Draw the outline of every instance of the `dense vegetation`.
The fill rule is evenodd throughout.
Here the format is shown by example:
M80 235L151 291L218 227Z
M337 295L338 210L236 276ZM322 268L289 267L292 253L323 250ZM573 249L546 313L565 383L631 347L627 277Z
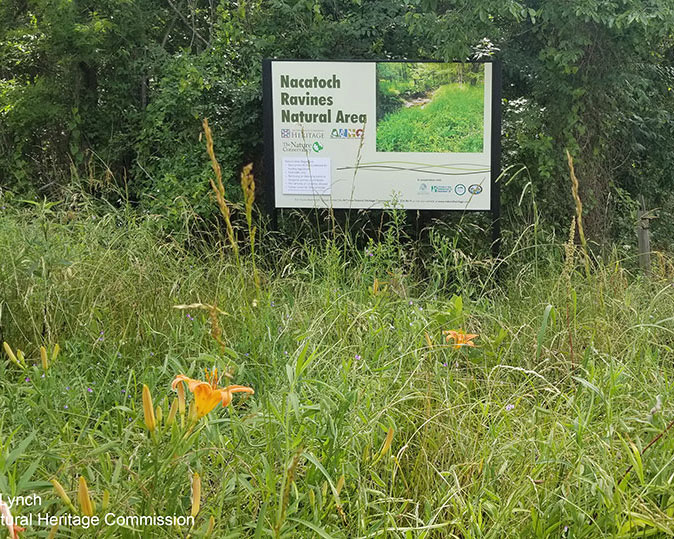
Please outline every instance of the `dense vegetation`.
M474 85L483 84L484 70L481 64L458 63L384 62L379 62L376 69L377 85L377 121L381 120L388 114L400 108L410 101L426 97L441 86L449 84L466 84Z
M24 196L61 196L64 190L83 188L117 203L119 187L144 210L166 216L178 227L181 214L192 209L206 219L213 214L206 197L208 167L197 141L202 117L210 118L227 183L234 181L240 166L261 156L261 61L262 57L459 59L493 54L504 62L505 165L527 166L527 173L506 179L505 202L516 202L525 188L533 190L547 221L564 228L571 201L566 188L565 147L576 157L590 240L602 243L610 235L623 241L632 231L636 198L643 194L649 207L671 213L674 108L673 43L674 8L670 0L570 0L562 2L539 0L411 0L396 3L388 0L273 0L234 1L78 0L55 2L44 0L5 0L0 6L0 186ZM672 242L672 220L656 220L653 228L660 246Z
M73 213L46 207L24 209L5 206L0 218L1 339L25 351L26 369L5 358L0 363L0 490L13 495L40 494L45 513L84 512L76 497L78 477L85 477L98 515L191 514L194 472L201 474L201 502L191 537L549 537L662 536L674 534L673 437L666 434L648 447L672 419L674 260L661 257L650 280L630 271L631 262L617 256L585 273L582 252L527 235L507 257L505 266L469 257L439 235L432 235L433 256L418 257L416 244L402 242L399 213L382 231L382 242L357 251L345 237L298 242L289 250L268 235L260 246L261 291L257 289L247 256L240 266L220 248L165 240L160 222L119 212L96 214L81 206ZM178 372L196 377L214 365L256 392L212 412L193 427L179 413L170 419L176 396L169 385ZM185 537L187 528L146 527L136 534L130 528L102 526L93 531L61 526L57 537ZM148 433L141 394L146 383L157 406L155 430ZM443 331L460 329L477 335L475 348L455 348ZM37 346L44 343L50 352L58 342L62 352L44 368ZM50 479L58 480L75 506L71 508L54 492ZM35 508L21 507L14 514L36 512Z
M455 84L444 84L428 94L428 103L412 104L390 113L377 123L377 151L392 152L481 152L483 148L483 122L484 114L483 87Z
M673 190L674 124L674 8L670 0L403 0L166 0L5 0L0 5L0 509L19 517L38 512L82 516L194 515L194 525L28 526L27 537L441 537L661 537L674 535L674 327ZM486 216L454 214L436 219L391 207L383 212L285 211L272 231L254 202L263 192L261 114L260 64L263 57L331 58L337 55L359 58L501 59L504 67L503 247L499 256L490 256ZM468 70L462 79L423 78L423 93L440 84L425 108L399 106L416 91L389 73L382 77L387 95L377 116L395 135L431 110L448 94L465 96L460 118L469 118L479 90ZM662 215L653 222L653 270L643 273L636 262L634 228L638 195ZM565 149L574 156L581 190L571 195ZM8 495L42 497L40 506L5 505ZM203 381L216 367L221 379L183 385L181 374ZM205 116L213 128L218 168Z

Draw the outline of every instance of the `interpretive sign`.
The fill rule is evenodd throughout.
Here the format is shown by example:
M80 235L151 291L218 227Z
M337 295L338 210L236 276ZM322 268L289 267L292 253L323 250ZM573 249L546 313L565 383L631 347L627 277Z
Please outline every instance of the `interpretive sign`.
M498 63L484 62L312 61L266 60L263 69L266 168L275 208L341 208L374 209L394 205L407 209L458 210L494 210L498 200L494 180L499 173L500 135L500 75Z

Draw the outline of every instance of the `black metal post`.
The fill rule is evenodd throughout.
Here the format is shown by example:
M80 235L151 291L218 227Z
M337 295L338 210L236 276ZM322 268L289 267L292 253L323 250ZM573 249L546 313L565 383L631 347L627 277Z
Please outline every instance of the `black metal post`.
M492 225L492 254L496 259L500 256L502 240L501 227L500 187L501 161L501 106L502 84L502 66L500 60L495 60L492 64L492 112L491 135L491 203Z
M272 63L271 59L264 59L262 66L263 111L264 175L264 186L265 208L270 220L270 229L274 231L277 230L277 212L275 202L275 181L274 158L273 116L272 89Z

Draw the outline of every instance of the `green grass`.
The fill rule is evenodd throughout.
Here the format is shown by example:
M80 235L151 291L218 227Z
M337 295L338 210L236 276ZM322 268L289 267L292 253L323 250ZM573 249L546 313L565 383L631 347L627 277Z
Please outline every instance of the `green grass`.
M399 109L385 116L377 125L377 151L386 152L481 152L483 144L483 125L484 107L482 86L449 84L440 87L432 95L432 101L424 107L416 106Z
M97 216L81 211L72 216L11 208L0 214L0 338L25 351L29 366L25 372L3 358L0 367L0 491L5 495L40 494L43 512L70 512L47 481L57 477L76 506L77 477L86 477L100 515L190 514L190 474L197 470L203 479L202 502L191 537L204 537L212 515L216 525L211 537L593 537L664 536L674 534L674 436L665 436L640 457L640 453L673 416L674 292L669 281L629 274L620 261L597 265L588 279L569 262L570 291L561 262L562 245L538 246L536 252L520 242L498 289L477 282L493 270L487 261L474 261L434 235L435 256L424 259L430 276L420 281L418 267L406 265L411 252L391 235L362 251L336 241L306 242L290 249L266 239L261 247L262 293L257 298L249 268L240 269L218 248L199 248L163 238L159 222L116 214ZM218 408L189 433L177 423L150 435L144 427L140 389L147 383L165 419L173 396L169 383L178 372L194 376L213 365L232 372L233 382L255 387L255 396L236 397L229 409ZM186 537L188 529L99 527L95 531L63 527L57 537ZM208 335L213 326L206 311L173 309L173 305L218 302L225 351ZM443 330L459 328L479 335L476 349L462 350L441 346ZM40 369L38 346L59 343L62 354L46 374ZM390 452L380 452L390 428L394 433ZM373 278L389 282L374 294ZM102 508L104 492L109 492L109 507ZM463 294L447 293L447 282ZM23 506L15 514L39 511ZM634 469L619 483L630 464Z

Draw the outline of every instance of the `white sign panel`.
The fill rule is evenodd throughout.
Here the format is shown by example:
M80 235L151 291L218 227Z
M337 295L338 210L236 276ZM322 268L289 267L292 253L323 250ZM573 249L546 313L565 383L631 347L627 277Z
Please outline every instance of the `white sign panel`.
M393 205L407 209L489 210L491 197L492 64L487 63L271 61L270 80L271 118L267 118L267 128L272 130L275 208L385 208Z

